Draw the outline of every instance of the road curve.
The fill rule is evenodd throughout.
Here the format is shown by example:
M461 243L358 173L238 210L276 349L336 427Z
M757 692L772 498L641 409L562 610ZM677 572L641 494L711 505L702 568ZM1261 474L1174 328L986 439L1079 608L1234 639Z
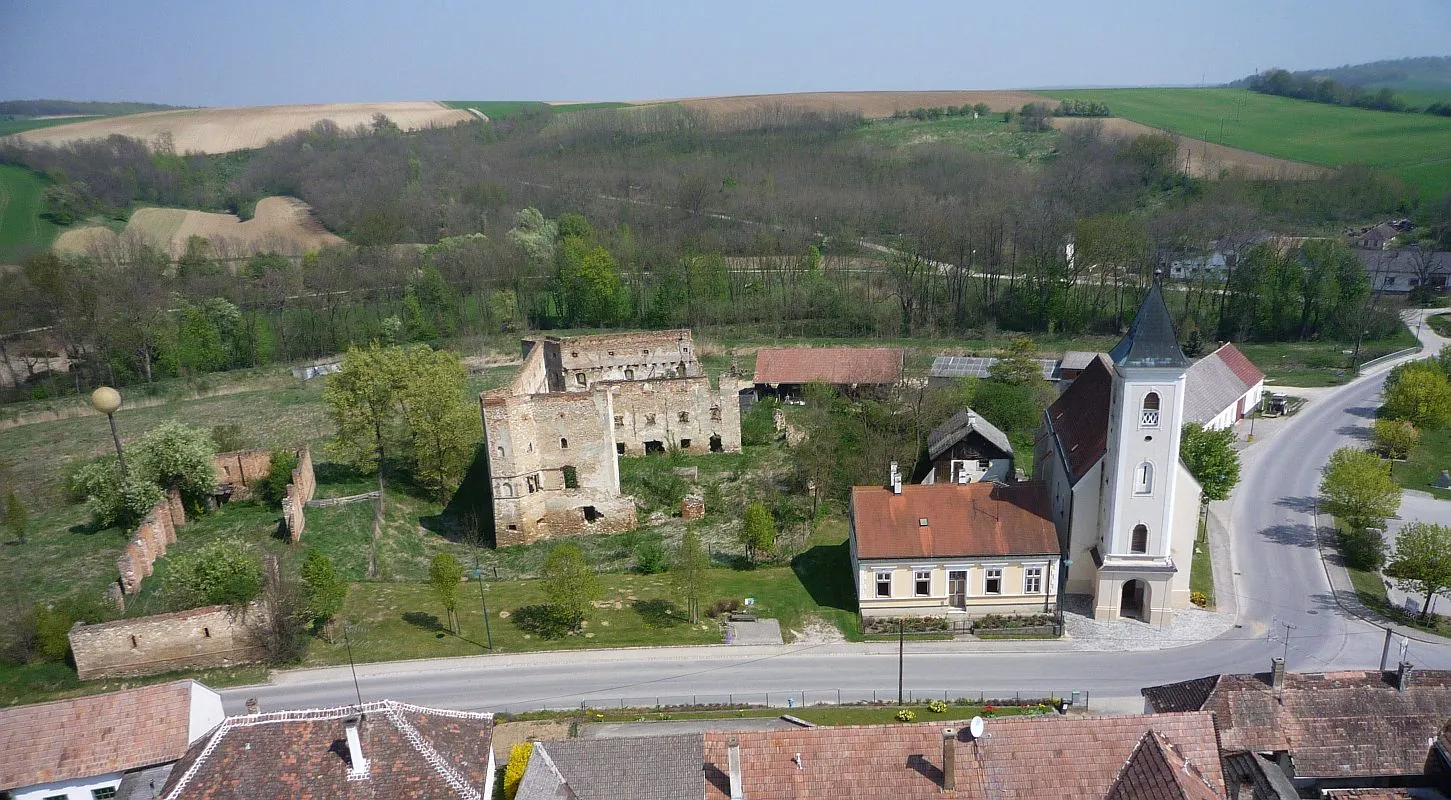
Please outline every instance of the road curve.
M1000 696L1086 691L1099 705L1128 710L1137 705L1140 687L1217 673L1266 670L1271 656L1286 656L1291 670L1370 669L1380 664L1383 630L1344 612L1335 602L1316 543L1314 509L1320 469L1334 449L1362 438L1374 412L1389 363L1308 405L1275 436L1244 451L1242 479L1231 505L1232 546L1239 624L1218 638L1180 647L1148 652L1070 652L1053 642L1006 645L923 643L908 646L903 666L909 691ZM835 644L774 648L677 648L520 654L358 666L356 686L348 667L278 673L270 684L223 691L227 711L240 714L245 697L257 697L264 709L318 707L386 697L445 708L503 710L609 704L625 699L629 705L653 705L658 697L664 702L724 702L741 698L785 704L788 694L811 702L831 700L837 690L847 701L896 694L898 661L895 646ZM1424 668L1451 668L1451 646L1412 642L1408 658ZM1442 341L1426 330L1421 338L1434 348Z

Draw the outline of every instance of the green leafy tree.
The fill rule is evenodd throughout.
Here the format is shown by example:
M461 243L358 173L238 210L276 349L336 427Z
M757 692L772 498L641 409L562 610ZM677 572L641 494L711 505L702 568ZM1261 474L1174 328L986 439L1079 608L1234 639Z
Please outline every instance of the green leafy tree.
M164 490L178 489L193 508L200 507L216 486L217 476L211 461L216 453L214 440L207 432L175 421L167 421L149 431L131 449L136 472L140 477Z
M555 291L562 303L564 316L569 323L581 326L596 327L616 325L628 311L628 299L614 258L607 249L583 237L573 236L564 240L558 252Z
M1408 421L1420 429L1437 429L1451 421L1451 382L1435 360L1420 360L1396 367L1388 377L1385 392L1385 409L1388 416Z
M165 493L154 483L143 478L134 470L122 477L117 460L113 457L104 457L82 465L70 477L70 492L83 500L95 526L103 528L116 526L130 528L138 522L165 498Z
M1186 423L1181 430L1180 459L1201 487L1202 497L1205 502L1224 500L1239 480L1240 466L1238 453L1233 446L1237 437L1232 429L1210 430L1197 423Z
M195 549L167 557L168 568L163 581L163 593L175 610L208 605L243 605L257 598L262 592L264 579L260 562L244 543L234 538L211 541Z
M991 380L1014 386L1030 386L1043 381L1042 368L1035 346L1030 338L1023 336L1014 336L1007 351L990 369Z
M1385 457L1393 459L1405 459L1420 441L1420 431L1407 420L1377 419L1373 427L1373 435L1376 447Z
M708 592L709 567L709 556L702 545L699 536L692 530L687 530L683 535L675 556L671 574L672 581L685 606L691 625L699 622L701 599Z
M586 561L578 545L571 543L563 543L552 548L546 558L541 575L544 591L550 603L566 621L572 630L579 630L594 600L598 599L600 590L597 577Z
M330 377L323 394L338 433L328 446L335 457L364 473L377 472L378 487L368 565L369 577L378 577L377 554L382 525L385 490L385 466L388 454L401 438L401 412L399 401L404 378L401 366L403 351L399 347L381 348L375 343L367 349L351 347L343 358L339 372Z
M748 558L754 562L759 554L770 552L774 546L776 535L776 524L771 512L764 504L757 502L749 505L746 510L739 535L740 541L745 545Z
M291 481L293 471L297 468L298 459L295 451L289 448L277 448L272 451L268 473L257 489L258 499L271 508L280 508L286 497L286 488Z
M482 437L482 425L477 406L465 400L467 389L467 371L454 353L415 346L407 351L404 367L407 377L400 391L404 419L412 446L411 451L417 463L415 479L441 501L457 489Z
M517 213L515 219L515 227L507 233L507 238L521 249L529 260L540 266L550 264L554 259L555 249L558 237L558 227L556 223L546 219L536 208L526 207Z
M1445 589L1451 588L1451 527L1417 521L1408 524L1397 534L1394 552L1385 570L1385 574L1396 579L1399 587L1405 591L1424 594L1426 598L1419 616L1423 621L1428 619L1432 597Z
M4 507L4 524L9 534L14 537L17 543L22 545L26 543L28 528L28 511L14 490L7 491Z
M1334 452L1322 472L1320 488L1322 508L1350 528L1342 541L1346 548L1346 560L1361 568L1378 568L1384 559L1384 547L1380 531L1384 529L1386 520L1395 514L1400 505L1401 489L1390 476L1387 463L1372 453L1352 448L1341 448Z
M309 548L300 570L300 576L305 588L306 605L307 611L314 624L325 625L341 610L345 601L348 588L347 583L338 578L333 564L329 558L316 548Z
M457 609L459 598L459 589L464 573L463 565L451 554L446 552L435 555L430 564L429 583L440 603L444 608L451 627L456 635L459 631Z

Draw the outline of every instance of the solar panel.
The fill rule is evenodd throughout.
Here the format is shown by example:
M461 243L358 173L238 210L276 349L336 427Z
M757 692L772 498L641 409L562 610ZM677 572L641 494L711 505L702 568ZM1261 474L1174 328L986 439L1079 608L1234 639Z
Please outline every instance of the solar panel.
M940 356L935 358L929 374L931 377L944 378L974 377L981 378L989 377L992 368L1000 359L989 357L963 356ZM1059 361L1051 359L1039 359L1044 380L1054 380L1058 371Z

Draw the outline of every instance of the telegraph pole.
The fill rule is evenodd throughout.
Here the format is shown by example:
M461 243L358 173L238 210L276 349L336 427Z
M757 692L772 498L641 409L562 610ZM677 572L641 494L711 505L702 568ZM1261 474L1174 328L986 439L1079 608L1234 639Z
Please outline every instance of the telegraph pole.
M899 618L899 678L898 705L904 705L904 621Z

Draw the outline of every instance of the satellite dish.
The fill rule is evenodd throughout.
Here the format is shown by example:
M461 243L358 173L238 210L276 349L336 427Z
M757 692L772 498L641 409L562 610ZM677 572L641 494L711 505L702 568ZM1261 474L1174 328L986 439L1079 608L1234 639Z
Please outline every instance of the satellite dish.
M985 723L981 716L974 716L969 723L969 733L973 739L978 739L982 737L985 729Z

